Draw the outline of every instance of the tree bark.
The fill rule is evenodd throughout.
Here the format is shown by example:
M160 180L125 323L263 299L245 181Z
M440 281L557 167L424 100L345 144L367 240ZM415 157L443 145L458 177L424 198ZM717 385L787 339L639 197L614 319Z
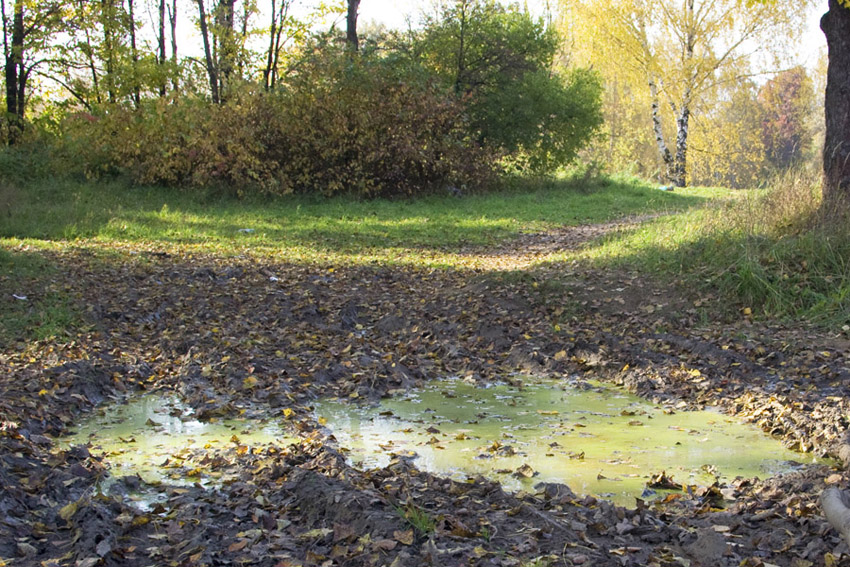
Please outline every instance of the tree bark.
M235 23L235 0L219 0L218 6L215 12L216 27L215 32L218 45L218 63L217 61L219 99L223 102L227 97L231 85L236 64L236 48L234 27Z
M23 0L16 0L14 5L11 44L7 50L5 63L6 103L7 118L9 126L8 145L14 145L19 141L23 133L24 125L24 116L25 76L23 68L24 42L25 29L24 24L24 11Z
M166 38L165 31L166 9L166 0L159 0L158 11L158 28L157 61L161 69L165 69L166 60ZM164 97L166 93L167 75L163 72L159 89L159 93L160 97Z
M687 183L687 158L690 108L688 103L684 103L677 118L677 131L676 146L675 165L672 178L671 180L676 187L685 187Z
M359 40L357 32L357 22L360 0L348 0L347 5L348 6L347 15L346 41L349 49L353 52L357 52L359 48Z
M454 86L455 94L461 94L465 73L465 66L466 56L465 49L467 14L466 9L467 7L466 0L461 0L460 5L459 23L460 25L458 36L458 46L455 82Z
M173 89L176 93L179 89L179 82L177 69L178 57L177 32L177 0L172 0L172 4L168 7L169 17L169 21L171 29L171 60L174 68L171 71Z
M139 58L136 37L136 25L134 9L134 0L127 0L129 21L129 32L131 48L132 72L132 84L134 105L137 110L140 106L140 91L139 72L138 68Z
M103 30L103 38L105 70L104 79L109 102L113 104L116 100L115 84L115 59L116 47L114 37L113 27L115 24L115 8L112 0L101 0L101 22Z
M823 187L823 206L826 213L847 212L850 208L850 9L842 7L837 0L829 0L829 11L821 18L821 28L826 37L828 49L828 59L827 82L825 97L825 137L823 159L824 176Z
M277 31L277 9L276 0L271 0L271 20L269 42L269 46L266 59L266 65L263 71L264 83L264 89L267 91L272 88L272 72L274 60L275 48L276 44L275 40Z
M664 138L657 85L651 76L648 80L652 102L651 107L653 130L659 154L665 167L666 179L670 180L673 179L675 166L674 158L667 145Z
M208 24L204 4L204 0L195 0L199 10L199 21L205 56L205 61L211 92L211 97L214 104L218 104L221 102L219 88L219 80L215 62L211 51Z

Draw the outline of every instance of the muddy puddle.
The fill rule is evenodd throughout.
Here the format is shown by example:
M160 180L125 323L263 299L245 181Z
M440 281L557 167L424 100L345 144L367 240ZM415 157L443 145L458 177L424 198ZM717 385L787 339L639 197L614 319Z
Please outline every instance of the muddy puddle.
M522 386L504 384L482 387L458 379L435 382L370 408L328 399L316 403L316 416L332 433L353 464L364 467L384 467L395 455L411 458L420 469L461 479L480 474L498 480L509 490L530 489L540 481L567 483L576 493L596 495L632 507L637 496L648 500L665 494L664 490L646 487L650 477L663 472L678 484L703 486L741 476L766 478L812 461L812 457L787 450L753 426L712 411L691 412L653 405L632 395L594 383L570 384L563 381L525 381ZM160 498L158 485L199 485L211 487L228 482L236 470L225 465L254 448L269 445L286 446L294 441L279 421L238 419L202 422L174 396L150 394L102 408L81 422L72 435L59 439L62 446L88 444L93 455L102 455L111 475L103 484L103 490L121 490L145 507Z
M190 485L215 486L229 481L224 464L254 447L271 445L284 446L294 442L278 422L241 419L202 421L195 418L193 410L180 402L176 396L164 394L149 394L104 407L83 419L70 435L59 439L59 446L88 445L92 455L103 456L111 476L103 481L101 490L122 490L143 508L160 499L159 485Z
M440 381L369 409L330 400L317 404L317 414L347 451L352 462L365 467L385 466L394 455L407 455L421 469L458 478L481 474L499 480L508 490L530 489L540 481L567 483L576 493L597 495L624 505L635 506L635 497L650 499L665 495L665 491L646 487L650 477L664 472L678 484L706 486L716 481L732 481L736 476L764 478L796 468L803 462L812 462L812 457L784 449L781 443L748 424L713 411L688 412L657 406L624 392L594 384L581 387L553 381L531 381L522 387L499 385L484 388L459 380Z

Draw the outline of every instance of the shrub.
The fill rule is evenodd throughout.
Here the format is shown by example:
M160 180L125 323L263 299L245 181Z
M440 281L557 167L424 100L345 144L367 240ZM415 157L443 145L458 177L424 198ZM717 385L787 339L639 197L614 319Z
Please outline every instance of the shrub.
M395 60L364 57L352 59L319 52L310 57L279 98L287 113L287 126L273 132L279 139L268 144L270 152L281 166L293 190L300 192L318 191L326 195L347 192L365 196L416 195L448 184L465 185L483 185L492 177L494 159L468 138L463 107L450 93L441 88L420 69Z
M65 153L86 176L125 174L138 184L162 184L180 186L221 186L239 194L249 191L283 194L316 192L327 196L342 193L369 196L415 195L449 184L481 185L492 177L494 159L468 139L464 113L459 102L418 69L395 61L366 57L352 58L337 53L319 50L305 57L292 79L278 92L243 90L222 105L190 99L148 101L138 110L117 106L104 107L96 114L79 113L68 117L65 124Z
M511 164L521 169L547 173L571 162L602 124L601 102L602 88L598 75L589 69L575 69L563 74L552 72L553 63L559 41L556 33L516 5L506 6L492 0L474 0L470 2L443 4L434 16L428 19L421 37L414 42L412 51L419 54L424 64L467 104L471 134L484 145L509 157Z

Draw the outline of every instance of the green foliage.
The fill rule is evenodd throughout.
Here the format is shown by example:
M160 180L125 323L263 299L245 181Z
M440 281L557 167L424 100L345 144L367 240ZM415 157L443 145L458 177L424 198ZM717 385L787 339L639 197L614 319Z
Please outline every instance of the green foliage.
M410 502L402 506L397 506L396 511L416 532L421 537L426 537L431 534L436 530L436 523L433 517L425 510Z
M505 6L491 0L463 0L444 4L438 15L427 21L425 30L414 48L426 66L467 103L471 132L482 144L510 157L512 161L535 171L551 172L571 161L601 125L601 84L596 74L586 69L577 69L562 75L551 71L559 39L556 33L515 6Z
M850 233L846 223L834 223L820 216L820 178L807 172L791 171L774 181L768 191L738 193L735 198L709 208L674 217L659 219L634 232L614 236L600 246L585 252L583 256L595 262L624 264L653 273L682 279L688 287L704 295L719 297L730 310L730 316L739 317L742 309L749 308L757 316L805 318L838 327L850 324Z
M498 139L501 149L508 154L510 161L521 169L536 172L550 172L573 161L602 123L601 106L600 102L602 89L597 73L580 68L570 70L562 77L541 71L524 75L521 79L481 101L476 110L482 122L484 139Z

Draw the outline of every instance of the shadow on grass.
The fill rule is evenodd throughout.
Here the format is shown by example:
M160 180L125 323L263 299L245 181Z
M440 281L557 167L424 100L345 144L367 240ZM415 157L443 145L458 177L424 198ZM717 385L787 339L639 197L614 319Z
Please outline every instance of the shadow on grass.
M82 324L82 314L70 296L53 284L53 276L59 268L49 255L42 252L19 251L0 248L0 344L7 345L20 340L41 340L63 335Z
M589 266L633 270L654 277L682 282L686 290L696 298L706 296L717 298L715 314L731 317L749 316L788 319L805 319L831 327L841 328L850 324L850 234L846 228L811 226L804 230L788 234L770 234L712 225L695 212L675 218L658 219L639 227L610 234L577 256ZM556 258L546 264L557 271L561 259Z
M589 192L577 189L574 181L552 181L536 185L533 190L504 192L461 197L433 196L413 201L360 201L342 198L323 200L301 197L257 198L243 201L160 188L132 188L116 183L80 183L66 180L44 181L19 191L13 211L0 220L0 237L58 240L94 237L107 240L145 241L242 247L259 246L297 247L348 254L383 248L431 249L449 252L469 245L487 245L528 231L540 231L553 226L600 222L625 215L681 210L700 205L711 195L707 192L688 194L667 193L631 179L612 179Z

